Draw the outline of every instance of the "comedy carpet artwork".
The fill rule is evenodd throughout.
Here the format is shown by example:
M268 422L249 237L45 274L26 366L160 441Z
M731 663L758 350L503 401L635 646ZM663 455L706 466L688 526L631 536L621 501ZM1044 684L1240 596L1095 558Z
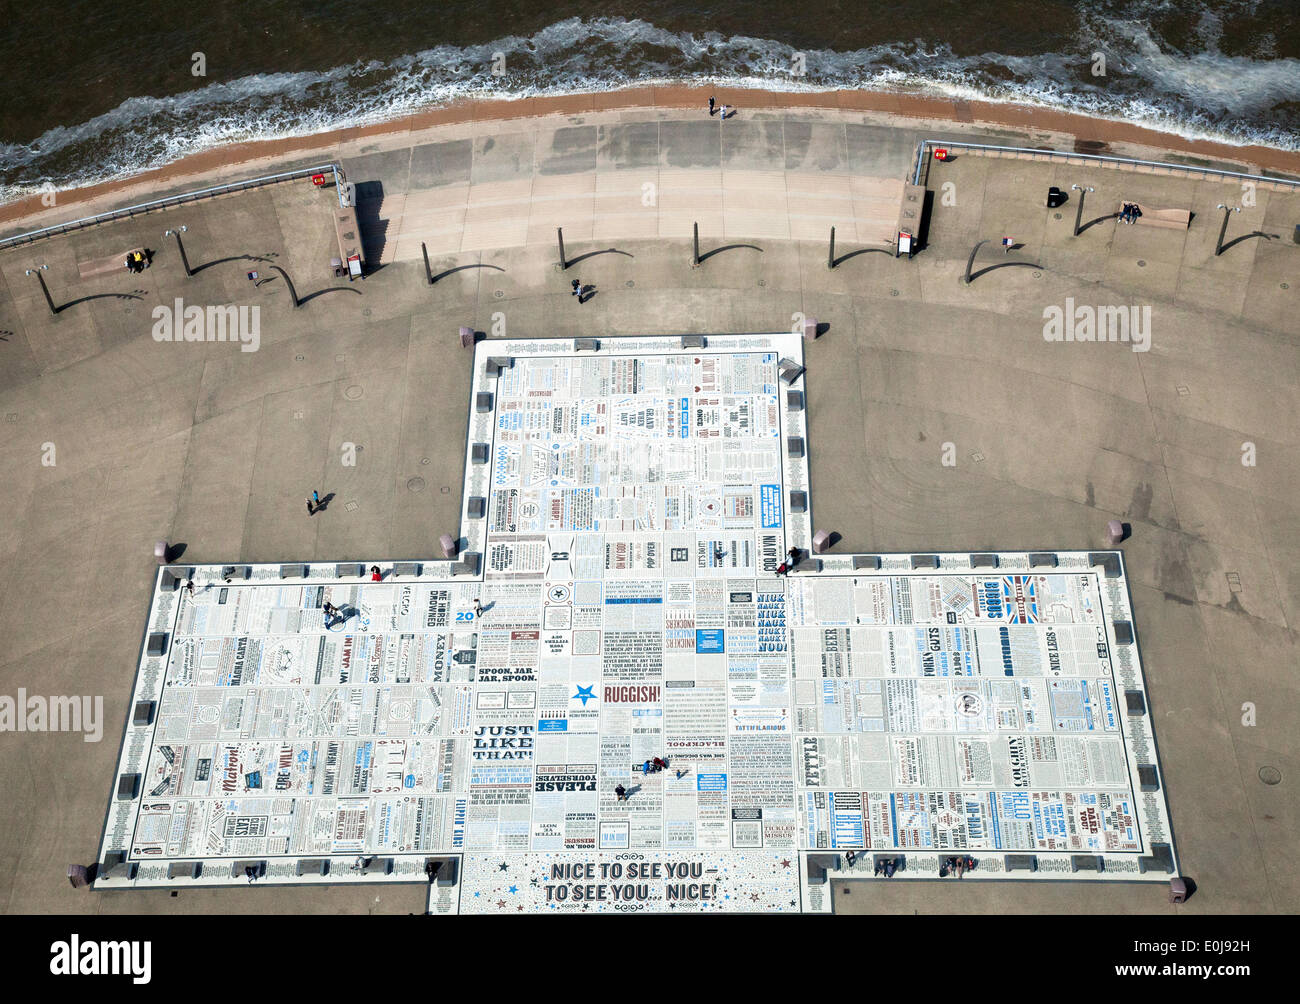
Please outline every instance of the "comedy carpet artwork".
M782 362L802 363L798 335L711 336L688 350L679 338L604 339L597 348L554 339L480 344L471 401L460 555L456 562L425 560L350 564L191 566L160 571L101 853L100 887L235 883L425 881L428 862L453 861L455 880L429 886L432 912L798 912L830 909L828 887L809 883L809 854L844 863L844 851L896 859L895 879L934 876L946 856L961 852L977 860L969 879L1165 880L1177 870L1123 567L1117 552L812 556L803 379L783 380Z

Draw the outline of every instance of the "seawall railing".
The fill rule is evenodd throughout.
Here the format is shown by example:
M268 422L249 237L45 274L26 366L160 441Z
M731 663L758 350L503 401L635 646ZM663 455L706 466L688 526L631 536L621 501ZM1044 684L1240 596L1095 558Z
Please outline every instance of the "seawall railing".
M337 196L341 207L346 208L343 171L338 163L329 163L215 186L146 202L5 238L0 238L0 251L48 238L73 232L112 221L130 218L191 203L200 200L243 191L281 182L328 173L333 176Z
M1300 180L1242 173L1210 168L1096 154L1039 149L1010 147L957 141L926 139L917 144L912 184L920 185L923 174L927 177L932 150L938 148L956 149L991 157L1058 162L1078 166L1095 166L1113 169L1128 169L1142 173L1175 175L1197 180L1249 181L1264 189L1280 191L1300 191Z

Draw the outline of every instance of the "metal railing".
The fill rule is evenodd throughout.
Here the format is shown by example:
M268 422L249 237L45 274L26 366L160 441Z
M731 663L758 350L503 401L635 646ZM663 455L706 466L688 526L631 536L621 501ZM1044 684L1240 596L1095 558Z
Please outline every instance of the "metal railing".
M167 197L94 215L6 238L0 238L0 250L24 245L46 238L76 231L101 224L191 203L202 199L239 192L269 184L320 174L332 173L340 206L346 208L343 172L338 163L330 163L211 187Z
M919 185L923 169L927 162L926 154L927 148L952 148L991 152L998 154L1028 155L1066 160L1081 160L1120 166L1147 167L1203 177L1212 176L1227 180L1274 184L1300 191L1300 180L1249 174L1212 168L1086 153L1040 149L1011 147L955 141L925 139L918 143L913 183Z

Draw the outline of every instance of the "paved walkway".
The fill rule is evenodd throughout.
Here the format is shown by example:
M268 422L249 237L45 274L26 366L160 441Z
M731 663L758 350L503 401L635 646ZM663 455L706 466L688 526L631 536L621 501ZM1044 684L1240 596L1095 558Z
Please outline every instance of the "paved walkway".
M1266 192L1230 221L1229 240L1260 231L1216 258L1217 204L1242 193L1223 184L963 157L930 178L936 196L929 248L912 262L869 253L828 271L824 239L758 239L765 253L727 252L691 270L689 240L674 236L569 238L569 258L616 245L636 257L600 255L558 274L549 216L507 205L514 245L436 254L435 270L481 263L430 286L405 246L440 228L403 207L390 263L362 283L291 309L280 280L254 288L233 255L276 253L304 296L331 287L329 193L287 185L103 227L0 257L0 638L0 693L103 694L105 741L42 732L0 737L0 910L422 910L422 888L383 894L285 890L84 897L66 887L66 863L91 858L103 821L154 572L153 541L185 543L185 561L357 560L427 556L459 520L470 361L458 348L458 325L511 337L782 330L807 313L830 327L807 351L811 507L817 522L859 552L1096 547L1108 518L1133 525L1124 549L1180 858L1200 887L1187 912L1294 911L1300 896L1293 838L1300 816L1290 781L1300 769L1296 623L1300 620L1300 355L1297 351L1297 197ZM783 158L764 140L762 161L725 160L724 135L696 161L684 137L701 121L659 122L653 156L626 172L613 167L641 121L630 112L598 125L572 170L560 170L555 135L590 122L497 123L495 143L460 126L428 146L345 150L351 178L409 196L464 187L464 212L489 215L468 190L515 183L533 193L590 174L599 184L649 168L716 175L724 185L736 171L825 178L902 178L917 136L840 115L782 115ZM912 884L835 900L838 909L1153 911L1170 908L1153 889L1052 887L988 889ZM188 304L240 303L261 307L261 349L154 341L152 312L180 297ZM1129 304L1152 309L1152 348L1045 341L1044 309ZM1187 233L1099 222L1073 239L1073 205L1045 211L1039 193L1076 183L1096 186L1085 221L1125 198L1194 211ZM1027 244L1018 257L1044 267L997 269L966 286L961 279L972 244L1008 233ZM149 272L79 278L79 267L141 245L159 251ZM43 261L57 303L81 301L52 317L28 268ZM181 223L197 277L186 279L164 229ZM308 521L301 500L312 487L337 494L328 512ZM575 272L598 293L580 308L567 293ZM344 443L360 447L356 466L343 466ZM711 244L739 241L701 226ZM980 265L1007 262L995 246Z

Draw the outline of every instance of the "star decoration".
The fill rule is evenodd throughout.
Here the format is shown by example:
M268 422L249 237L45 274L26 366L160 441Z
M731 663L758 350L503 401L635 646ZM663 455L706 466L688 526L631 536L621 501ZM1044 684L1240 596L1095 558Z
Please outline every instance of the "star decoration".
M787 869L791 866L791 862L787 859L783 859L781 863L782 867Z
M508 863L502 862L499 866L499 870L505 872L503 871L508 871Z
M517 908L517 910L521 912L525 909L523 904L519 904Z
M594 684L586 687L577 684L577 693L569 699L580 699L584 708L589 700L595 699L594 690Z
M499 908L505 909L507 903L503 900L499 900L497 904Z
M755 902L759 900L759 893L751 893L751 900Z
M536 888L539 884L539 881L537 877L533 877L531 880L531 885Z
M517 894L518 886L513 885L508 888L508 892L512 894Z

